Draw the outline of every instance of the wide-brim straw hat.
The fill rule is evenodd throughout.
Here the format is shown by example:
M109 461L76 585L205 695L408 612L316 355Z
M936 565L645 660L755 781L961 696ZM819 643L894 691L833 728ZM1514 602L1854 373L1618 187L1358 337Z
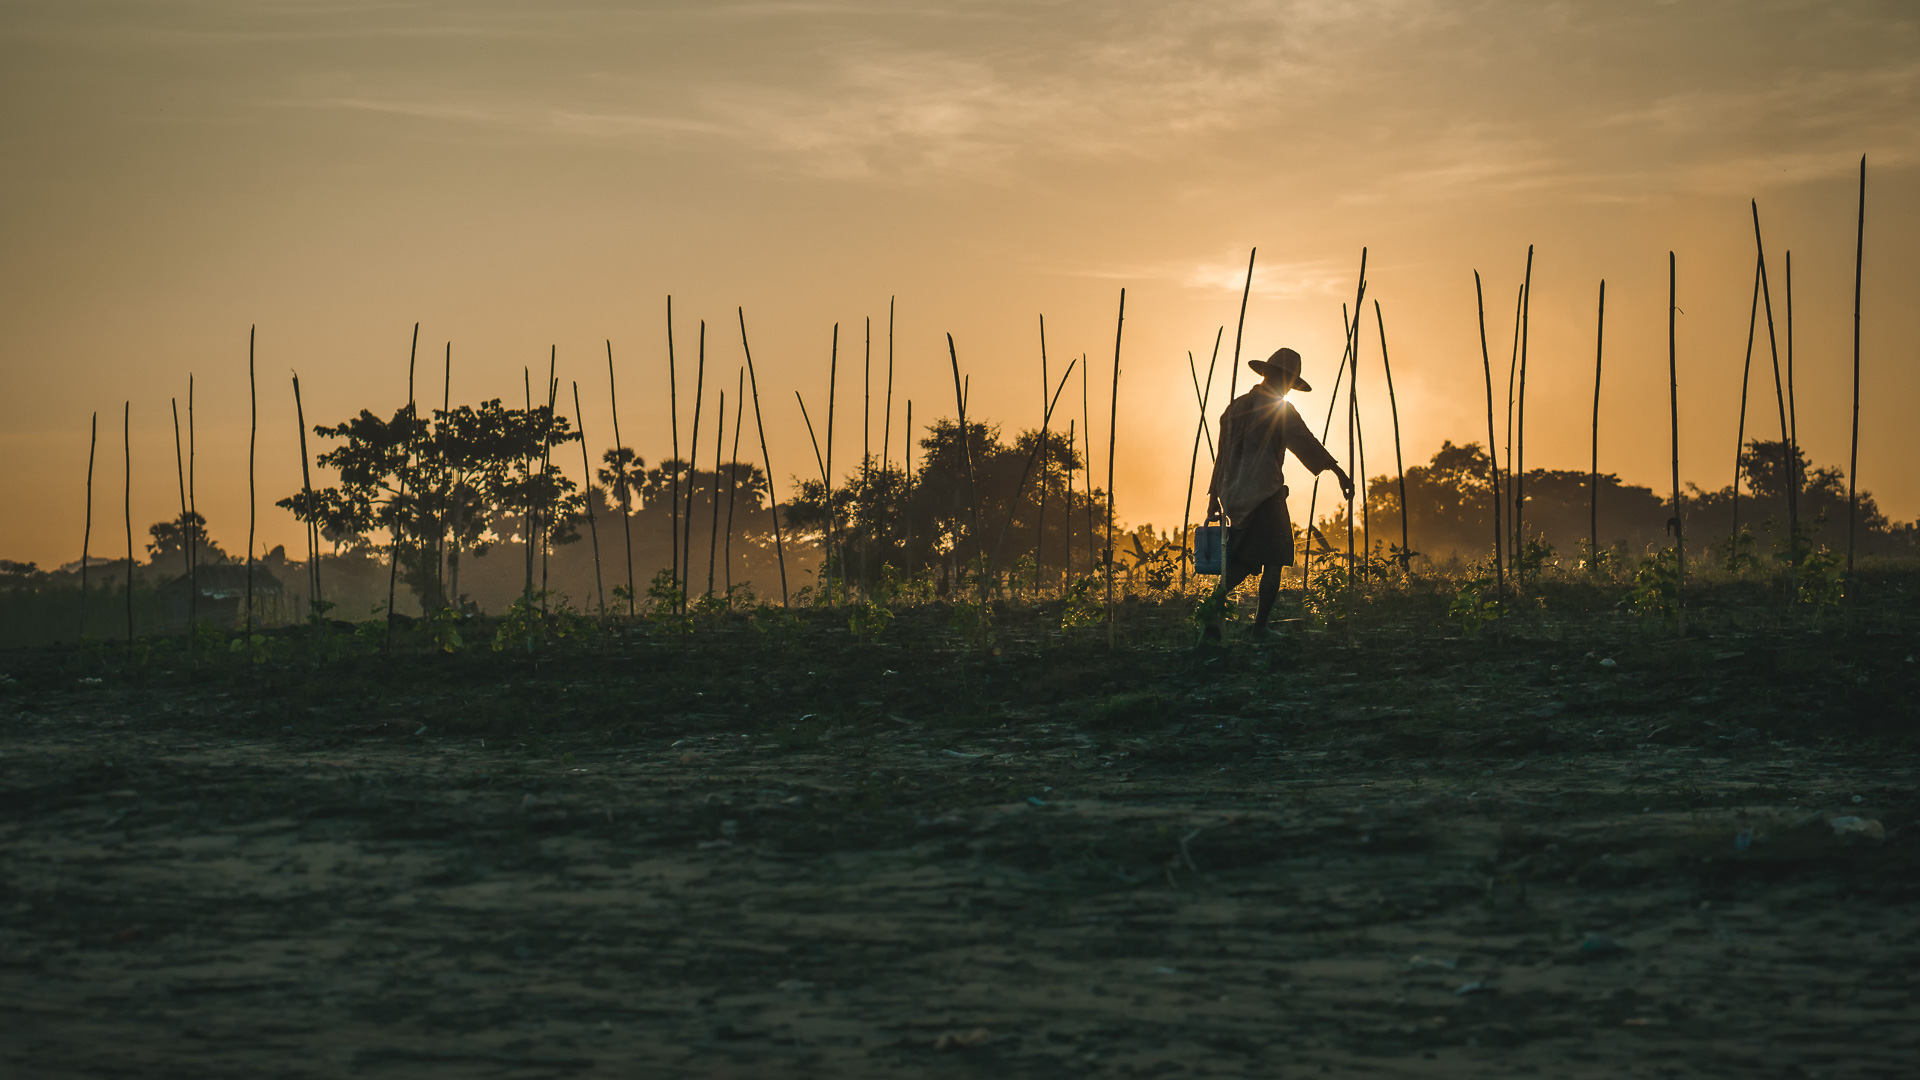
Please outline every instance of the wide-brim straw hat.
M1265 361L1255 360L1249 361L1249 368L1264 377L1287 376L1291 378L1292 388L1305 392L1311 392L1312 388L1300 375L1302 363L1300 355L1292 348L1280 348Z

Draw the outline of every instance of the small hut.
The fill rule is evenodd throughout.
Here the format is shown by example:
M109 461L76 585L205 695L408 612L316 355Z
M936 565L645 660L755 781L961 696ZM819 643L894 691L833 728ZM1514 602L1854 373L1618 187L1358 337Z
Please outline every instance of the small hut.
M248 569L244 562L201 564L193 576L198 588L197 616L202 622L219 627L234 627L244 622ZM168 630L174 632L185 631L193 608L192 585L185 574L164 583L160 588ZM284 585L256 561L252 573L252 586L257 620L272 621L264 617L280 611L284 596Z

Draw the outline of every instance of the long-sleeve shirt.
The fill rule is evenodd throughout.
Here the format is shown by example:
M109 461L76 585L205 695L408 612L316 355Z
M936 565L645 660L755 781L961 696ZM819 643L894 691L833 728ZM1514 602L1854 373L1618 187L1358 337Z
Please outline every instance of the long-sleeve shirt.
M1313 434L1292 403L1261 382L1231 403L1220 417L1218 449L1209 492L1217 498L1229 522L1242 519L1268 498L1285 490L1282 468L1286 452L1290 450L1314 475L1336 466L1336 461Z

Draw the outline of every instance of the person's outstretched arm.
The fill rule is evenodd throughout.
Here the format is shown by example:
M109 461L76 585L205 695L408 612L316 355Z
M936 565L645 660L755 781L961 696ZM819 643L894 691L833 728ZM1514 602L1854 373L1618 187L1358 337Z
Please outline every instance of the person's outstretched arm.
M1288 401L1283 404L1286 446L1314 475L1330 470L1335 474L1345 497L1351 499L1353 492L1353 481L1313 433L1292 403Z

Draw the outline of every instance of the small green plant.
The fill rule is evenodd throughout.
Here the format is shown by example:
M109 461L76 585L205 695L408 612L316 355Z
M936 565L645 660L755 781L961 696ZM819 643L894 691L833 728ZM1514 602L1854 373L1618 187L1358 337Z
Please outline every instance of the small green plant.
M871 598L853 602L848 609L848 627L857 639L870 643L878 641L894 618L894 613L891 608Z
M1845 576L1842 557L1827 547L1822 545L1807 553L1802 559L1797 576L1796 600L1800 603L1821 608L1838 606L1845 596Z
M1739 531L1714 545L1713 549L1720 562L1729 573L1737 574L1760 565L1756 539L1750 527L1743 526Z
M1068 585L1065 591L1061 623L1062 629L1071 629L1097 623L1105 619L1104 599L1100 591L1102 583L1098 577L1090 575L1075 580Z
M693 622L685 609L685 596L678 583L672 570L663 568L654 575L647 590L648 603L642 614L648 623L673 636L685 636L691 632Z
M1488 561L1474 564L1469 573L1459 584L1449 602L1447 616L1470 634L1476 633L1484 626L1499 619L1506 611L1505 599L1501 594L1492 563Z
M1622 604L1635 614L1672 619L1678 612L1679 576L1676 552L1671 546L1645 557L1635 570L1631 586Z
M949 615L949 629L977 648L988 649L994 645L993 614L991 602L981 598L956 600L952 605Z

